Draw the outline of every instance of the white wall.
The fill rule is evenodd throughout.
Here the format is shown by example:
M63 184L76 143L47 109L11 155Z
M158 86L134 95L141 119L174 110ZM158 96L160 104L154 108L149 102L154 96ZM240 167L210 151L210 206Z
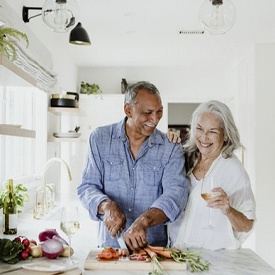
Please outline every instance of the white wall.
M255 87L256 91L255 104L256 115L255 116L255 128L256 138L255 149L256 153L255 157L256 163L255 169L256 173L257 214L258 218L256 230L257 230L257 236L256 241L257 253L274 267L275 267L275 253L273 249L275 242L275 222L274 217L275 201L274 197L275 191L275 186L274 182L275 178L274 160L275 152L274 140L275 132L275 91L275 79L274 75L275 69L275 44L262 44L256 46L255 65Z

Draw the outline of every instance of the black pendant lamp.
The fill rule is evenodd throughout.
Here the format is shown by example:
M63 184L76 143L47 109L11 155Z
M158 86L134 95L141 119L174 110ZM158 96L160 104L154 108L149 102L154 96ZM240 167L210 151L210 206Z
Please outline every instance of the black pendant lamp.
M76 26L70 33L69 41L71 44L82 45L91 45L91 43L87 32L82 26L80 22L76 25Z

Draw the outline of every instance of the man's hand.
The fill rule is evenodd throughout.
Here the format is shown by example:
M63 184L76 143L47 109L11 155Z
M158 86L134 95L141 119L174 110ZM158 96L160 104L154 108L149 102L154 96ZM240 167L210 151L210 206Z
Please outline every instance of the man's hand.
M106 200L100 203L98 213L100 214L104 214L104 217L103 222L105 225L111 236L114 237L116 236L117 232L121 232L125 227L126 223L126 218L124 214L121 211L117 204L113 201L109 200Z
M127 245L131 251L138 251L146 247L147 243L146 237L147 235L147 229L143 224L142 219L144 218L140 217L139 218L135 220L135 221L128 229L125 233L124 236L125 241Z
M127 230L124 235L125 241L129 249L133 251L138 251L145 248L147 244L147 229L156 225L166 222L168 219L167 217L162 210L155 208L151 208L138 217L134 222Z
M176 143L180 143L181 141L181 140L180 136L176 133L172 131L168 131L167 133L167 137L170 142Z

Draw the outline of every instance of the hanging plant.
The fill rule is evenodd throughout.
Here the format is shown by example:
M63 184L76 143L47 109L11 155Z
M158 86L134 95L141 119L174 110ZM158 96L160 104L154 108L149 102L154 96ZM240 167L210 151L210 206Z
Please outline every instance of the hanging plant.
M8 37L12 37L18 40L19 42L22 38L26 43L28 47L29 43L27 35L21 32L16 29L12 28L3 28L1 29L0 30L0 54L2 54L11 60L16 60L17 56L16 49L14 45L11 41L9 41Z

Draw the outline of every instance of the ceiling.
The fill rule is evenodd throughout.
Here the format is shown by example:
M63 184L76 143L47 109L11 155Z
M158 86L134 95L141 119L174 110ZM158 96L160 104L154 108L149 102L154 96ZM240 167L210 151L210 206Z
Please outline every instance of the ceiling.
M89 34L92 46L76 46L68 43L69 33L63 34L51 32L39 16L27 23L30 28L50 50L60 49L69 58L75 61L78 67L118 66L129 67L152 66L184 66L210 64L217 61L223 64L243 54L257 43L275 43L275 0L232 0L237 10L237 18L236 23L232 29L224 35L196 34L180 34L180 31L198 31L202 30L198 22L198 11L203 0L106 0L77 0L80 10L80 21ZM27 6L42 6L45 0L21 0Z

